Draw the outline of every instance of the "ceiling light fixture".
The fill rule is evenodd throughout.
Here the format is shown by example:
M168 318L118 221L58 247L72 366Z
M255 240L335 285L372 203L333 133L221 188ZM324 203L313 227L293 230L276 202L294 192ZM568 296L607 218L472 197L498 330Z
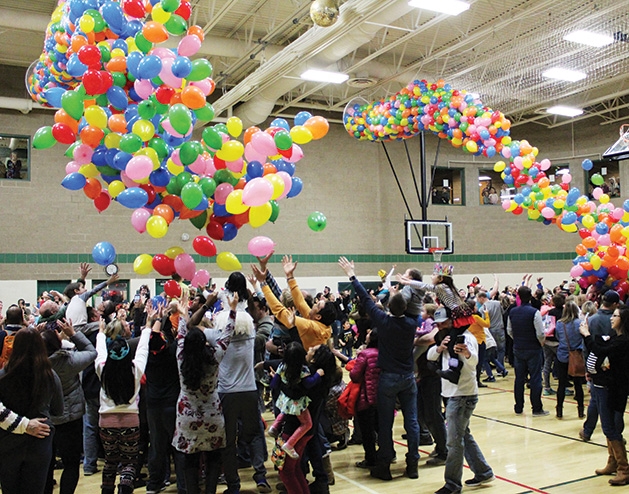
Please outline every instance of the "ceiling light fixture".
M470 4L467 3L460 0L409 0L409 6L422 9L446 14L455 16L460 14L470 8Z
M590 31L584 30L577 30L563 37L563 39L569 41L595 47L602 47L610 44L614 42L614 38L611 36Z
M552 107L547 108L547 113L565 116L570 117L574 117L583 114L583 109L575 108L561 105L557 105Z
M324 82L338 84L345 82L349 79L349 75L344 73L328 71L321 70L315 69L310 69L302 73L300 77L304 80L312 81L317 82Z
M556 67L543 71L542 75L543 77L561 80L571 82L575 82L586 78L587 74L583 72L567 69Z

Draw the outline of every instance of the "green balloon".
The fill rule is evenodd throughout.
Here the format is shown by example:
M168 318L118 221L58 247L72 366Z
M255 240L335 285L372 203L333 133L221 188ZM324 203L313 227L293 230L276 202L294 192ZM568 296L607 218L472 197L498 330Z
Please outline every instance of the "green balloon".
M126 84L127 80L127 79L124 73L118 72L113 72L112 75L114 85L120 87L124 88Z
M155 77L150 81L157 87L163 85L164 83L161 78L157 77Z
M184 105L180 103L177 103L170 108L168 115L170 122L173 128L178 132L185 135L189 130L192 122L190 112L188 108Z
M153 43L149 42L142 34L140 30L135 36L134 40L136 45L139 50L146 54L153 48Z
M213 128L218 132L227 135L229 134L226 124L222 123L219 123L213 126Z
M82 117L84 108L83 101L83 97L78 92L74 91L67 91L61 96L61 101L62 107L73 119L78 120Z
M272 208L272 212L270 217L269 219L273 224L276 221L279 215L280 210L279 205L276 200L271 200L270 203Z
M591 181L593 184L598 186L603 185L604 181L604 180L603 176L597 173L595 174L593 174L591 178Z
M206 103L206 105L200 109L194 110L196 116L199 121L208 122L212 121L215 116L215 112L212 105L210 103Z
M323 213L316 211L309 215L307 222L310 229L316 232L320 232L320 231L324 230L327 224L327 219Z
M104 166L99 166L97 167L101 174L101 175L109 177L120 177L120 171L111 167L107 165L102 165Z
M176 176L177 183L181 190L186 185L191 182L192 182L192 175L188 172L183 171L185 172L178 173L180 174Z
M163 104L158 101L155 95L156 94L152 94L149 99L153 104L156 110L156 113L162 115L167 112L169 108L169 104Z
M190 73L186 79L190 81L199 81L211 76L212 74L212 67L211 63L207 60L203 58L198 58L200 59L195 59L192 63L192 68Z
M75 143L71 144L66 150L64 154L65 156L69 158L73 158L74 151L77 146L81 144L81 142L79 141L75 141Z
M172 14L170 18L164 24L164 26L169 33L176 36L179 36L186 32L187 28L188 28L187 21L180 16L176 14Z
M213 177L217 184L224 183L229 183L235 186L238 182L238 179L227 169L220 169L215 172L214 177Z
M55 145L56 141L52 133L52 126L44 126L37 130L33 138L33 147L36 149L46 149L51 147Z
M109 102L106 94L99 94L101 95L97 95L95 99L98 106L105 107L109 106Z
M279 150L287 150L292 147L293 141L290 135L287 131L283 130L277 132L274 137L275 144Z
M142 148L143 142L141 138L135 134L129 133L123 136L120 141L119 146L120 150L128 153L132 154L138 151Z
M199 183L205 196L209 198L213 196L216 189L217 185L216 181L212 178L206 178L208 177L200 179Z
M171 177L169 182L166 187L167 193L179 196L181 192L182 188L178 183L176 178L178 177L175 176Z
M207 211L203 211L202 214L193 218L190 218L190 222L198 229L201 230L205 226L207 219Z
M206 127L202 134L202 138L206 145L213 149L220 150L223 144L222 137L214 128Z
M94 21L94 32L100 32L104 30L107 26L100 12L94 9L88 9L83 13L92 17Z
M138 113L143 119L148 120L152 119L156 115L156 110L155 106L151 100L144 100L138 104L137 109L138 109Z
M148 146L156 151L160 160L163 160L167 155L168 157L169 150L167 145L163 139L158 137L154 137L149 141Z
M179 157L181 162L185 167L191 164L197 159L199 155L198 151L195 146L192 142L188 141L183 144L180 149Z
M180 4L180 0L162 0L161 3L162 9L166 12L170 12L170 13L174 12L179 8Z
M196 183L190 182L183 187L181 191L181 198L185 206L190 209L193 209L199 205L203 199L203 192L200 186Z

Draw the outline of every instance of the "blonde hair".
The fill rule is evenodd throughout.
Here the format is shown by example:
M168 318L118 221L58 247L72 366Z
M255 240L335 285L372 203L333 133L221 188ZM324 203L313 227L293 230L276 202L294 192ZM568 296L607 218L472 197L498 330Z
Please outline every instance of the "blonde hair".
M107 324L105 331L106 336L111 339L115 339L119 336L124 338L126 332L125 327L121 321L117 319Z

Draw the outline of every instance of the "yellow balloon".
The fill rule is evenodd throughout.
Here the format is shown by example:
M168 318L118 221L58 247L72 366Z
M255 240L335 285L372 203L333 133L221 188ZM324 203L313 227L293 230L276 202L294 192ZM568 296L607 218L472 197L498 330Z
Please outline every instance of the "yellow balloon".
M231 136L236 138L239 137L242 132L243 128L243 124L240 118L233 116L227 120L226 124L228 132Z
M79 26L82 31L86 33L92 32L95 26L95 22L93 18L87 14L83 14L79 20Z
M229 252L220 252L216 258L216 262L219 268L225 271L237 271L242 269L242 265L238 259L233 253Z
M607 194L602 194L598 199L601 204L605 204L609 203L610 199L609 195Z
M503 172L506 166L506 163L503 161L499 161L495 163L494 167L494 171L498 173L499 173Z
M595 221L593 217L592 216L588 214L589 215L584 215L581 219L581 223L582 223L584 227L591 230L594 226L595 225Z
M621 231L621 233L624 237L629 238L629 226L625 226Z
M250 208L242 203L242 197L243 191L240 189L236 189L229 193L226 199L225 203L225 207L228 213L236 215L241 214L247 211Z
M578 230L577 225L573 223L574 224L568 224L566 225L562 224L561 226L563 230L569 233L573 233L577 231ZM592 256L595 257L599 257L597 256ZM594 268L597 269L599 268Z
M120 134L112 132L111 132L105 136L104 141L105 146L109 149L115 149L119 148L120 140L121 142L122 137Z
M478 146L476 142L472 140L469 140L466 144L465 146L468 152L472 153L476 153L478 150Z
M177 165L173 160L169 158L167 162L167 168L169 172L176 176L183 171L184 171L184 167L182 166Z
M165 253L166 256L174 260L178 255L183 253L185 252L183 248L179 246L173 246L166 250Z
M586 196L581 196L577 199L576 203L577 205L582 206L586 204L588 200Z
M105 111L99 106L95 105L91 105L84 110L84 116L88 124L103 129L107 128L108 117Z
M565 204L565 201L561 199L557 199L553 204L553 208L560 210L564 208Z
M294 126L290 131L290 135L294 143L301 145L309 143L313 138L312 134L310 130L304 126Z
M591 263L592 267L594 270L598 270L601 266L601 259L598 255L594 255L590 258L589 262ZM574 226L576 232L576 225L571 225ZM569 225L564 225L567 226Z
M150 273L153 269L152 264L152 256L148 254L140 254L135 258L133 265L134 272L141 275L145 275Z
M98 177L100 173L98 169L94 164L90 163L80 167L79 172L87 178L94 178Z
M161 24L165 23L170 19L172 14L169 12L165 12L162 7L160 2L153 6L151 13L153 20Z
M244 147L242 143L234 140L231 140L224 143L222 147L216 154L219 158L228 161L235 161L242 157L244 153Z
M148 147L138 150L135 154L135 156L142 155L149 157L153 163L153 168L154 170L160 167L160 162L159 157L157 153L153 148Z
M505 147L506 146L510 144L511 144L512 140L510 136L504 136L502 139L502 143Z
M113 180L108 186L108 191L110 195L112 198L116 198L120 193L126 189L126 187L122 181L118 180Z
M132 132L137 135L145 142L149 141L153 137L155 133L155 128L152 122L146 120L140 119L134 123L132 128Z
M541 214L539 210L535 209L529 209L528 211L528 215L529 219L533 220L537 220L540 216Z
M272 205L268 202L260 206L255 206L250 208L249 213L249 223L251 227L256 228L261 226L265 224L270 218L272 214Z
M150 236L154 238L161 238L167 234L168 228L168 224L165 218L161 216L153 215L147 221L146 225L146 229Z
M511 199L509 208L505 211L510 212L511 212L517 208L518 204L513 200L512 201Z
M525 169L527 169L531 167L532 166L532 162L530 158L526 157L522 159L522 164Z
M112 58L117 57L124 57L126 56L124 50L123 50L120 48L115 48L111 50L111 56ZM107 46L109 46L108 43Z
M274 173L263 176L263 178L270 182L273 187L273 193L271 199L275 200L279 198L282 194L284 192L285 184L281 177Z

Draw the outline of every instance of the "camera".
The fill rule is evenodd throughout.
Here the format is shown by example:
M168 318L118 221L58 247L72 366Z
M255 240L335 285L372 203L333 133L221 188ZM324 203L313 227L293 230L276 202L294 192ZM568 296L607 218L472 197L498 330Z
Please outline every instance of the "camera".
M462 333L461 335L457 335L456 340L456 344L465 344L465 337Z

